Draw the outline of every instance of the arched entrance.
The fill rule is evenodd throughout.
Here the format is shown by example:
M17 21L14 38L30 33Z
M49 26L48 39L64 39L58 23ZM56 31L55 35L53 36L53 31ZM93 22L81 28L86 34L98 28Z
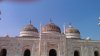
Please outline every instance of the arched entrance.
M24 56L31 56L30 50L28 49L27 48L24 52Z
M75 50L77 51L74 51L74 56L80 56L79 51Z
M6 49L2 49L0 53L1 56L6 56L7 54L7 50Z
M57 56L57 53L55 49L51 49L49 52L49 56Z
M94 56L99 56L99 52L98 51L94 51Z

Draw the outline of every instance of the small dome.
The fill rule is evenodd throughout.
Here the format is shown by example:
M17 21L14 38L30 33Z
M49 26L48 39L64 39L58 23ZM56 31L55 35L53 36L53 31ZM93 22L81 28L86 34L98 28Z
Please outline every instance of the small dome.
M80 31L79 30L75 28L70 25L69 26L69 27L65 29L65 33L79 33L80 35Z
M31 24L29 24L25 26L22 30L23 31L29 31L38 32L38 30Z
M42 27L42 32L57 32L61 33L61 32L60 28L56 25L53 23L51 22Z

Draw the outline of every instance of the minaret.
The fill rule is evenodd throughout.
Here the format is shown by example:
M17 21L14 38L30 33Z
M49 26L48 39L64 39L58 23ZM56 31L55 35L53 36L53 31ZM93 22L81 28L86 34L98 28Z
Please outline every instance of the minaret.
M63 25L64 30L64 34L65 34L66 28L66 24Z
M0 10L0 14L1 16L1 12Z
M0 15L1 15L1 11L0 10ZM1 18L0 16L0 21L1 19Z
M39 41L39 56L41 56L41 36L42 32L41 29L42 31L42 26L40 22L40 29L39 38L40 36Z

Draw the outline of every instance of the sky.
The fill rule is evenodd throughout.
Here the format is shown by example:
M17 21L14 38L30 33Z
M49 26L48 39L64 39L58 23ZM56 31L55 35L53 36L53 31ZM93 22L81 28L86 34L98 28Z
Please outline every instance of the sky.
M84 39L88 37L89 37L93 40L100 40L100 28L97 24L99 23L98 19L100 16L100 0L40 0L36 2L33 1L33 2L20 3L22 2L9 2L3 1L5 2L0 2L0 8L2 15L1 13L0 18L2 18L2 20L0 20L0 36L10 35L11 36L18 36L20 31L21 31L21 30L25 25L29 24L30 19L31 20L33 25L37 28L39 29L40 22L43 26L44 25L50 21L50 17L52 19L53 23L54 23L60 27L63 33L63 28L64 24L68 25L70 22L73 26L73 27L77 28L80 32L81 34L81 38Z

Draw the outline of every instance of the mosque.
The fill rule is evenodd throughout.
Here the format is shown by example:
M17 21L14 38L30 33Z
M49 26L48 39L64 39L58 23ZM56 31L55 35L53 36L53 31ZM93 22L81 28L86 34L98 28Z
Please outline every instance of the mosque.
M64 27L64 31L61 31L60 27L56 25L56 24L52 22L48 22L48 23L40 27L40 31L38 31L38 30L30 21L30 23L23 27L21 31L20 32L19 36L15 37L6 36L4 37L0 37L0 56L100 56L100 41L91 40L90 38L84 39L83 40L80 36L80 31L76 28L71 25L67 26L69 27Z

